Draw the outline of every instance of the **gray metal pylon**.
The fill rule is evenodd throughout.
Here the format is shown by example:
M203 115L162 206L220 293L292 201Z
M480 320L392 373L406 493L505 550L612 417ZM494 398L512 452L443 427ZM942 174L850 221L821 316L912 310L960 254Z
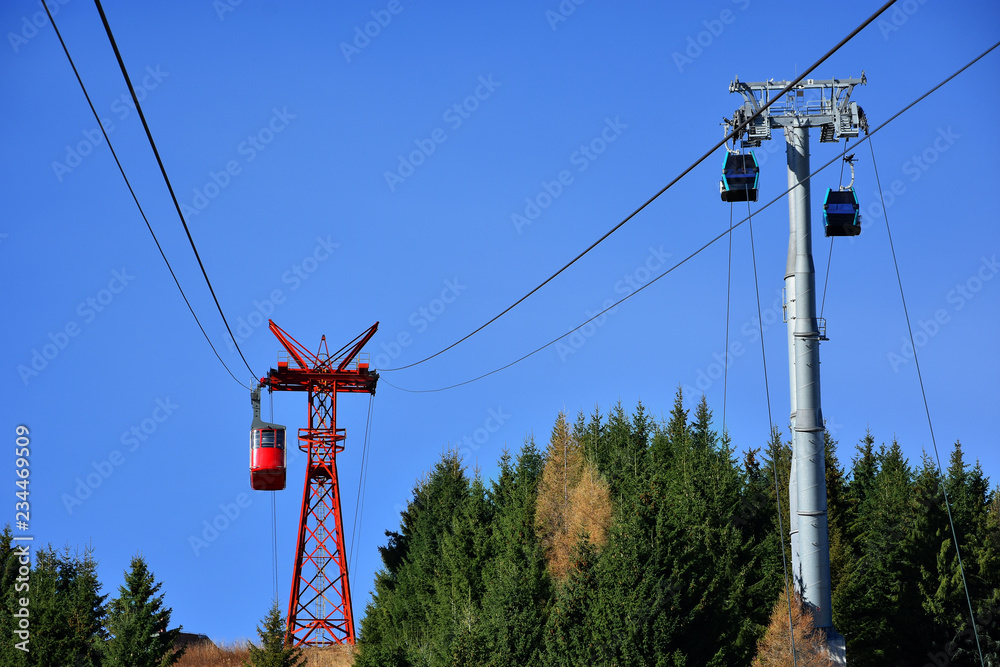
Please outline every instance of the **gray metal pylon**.
M812 608L815 628L832 627L828 532L825 475L825 451L820 389L819 358L820 333L816 318L815 273L811 247L811 224L809 182L809 147L808 126L786 127L788 174L790 187L789 200L792 234L795 245L794 286L795 292L795 316L792 321L795 386L794 398L793 455L797 487L798 548L801 571L801 591L803 600Z
M832 618L828 528L825 477L825 432L821 406L819 343L826 339L816 315L815 272L812 256L809 167L809 128L820 128L820 142L832 142L857 136L868 127L863 111L851 98L854 86L868 83L863 73L860 78L818 80L806 79L750 122L749 118L789 84L785 81L742 82L737 79L730 84L730 92L739 93L745 101L733 114L732 126L737 127L746 122L741 139L743 147L754 147L771 137L771 129L783 128L786 140L789 195L789 243L785 275L785 302L789 356L790 416L793 434L792 463L789 478L790 538L793 584L813 612L815 627L826 630L831 661L835 664L846 664L843 637L834 630Z

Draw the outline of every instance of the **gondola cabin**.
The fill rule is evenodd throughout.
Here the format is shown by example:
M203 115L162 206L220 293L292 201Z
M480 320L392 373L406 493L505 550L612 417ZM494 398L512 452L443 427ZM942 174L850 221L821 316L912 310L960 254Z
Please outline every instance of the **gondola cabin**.
M252 392L252 404L254 412L250 433L250 485L255 490L268 491L283 490L286 484L286 463L285 426L263 422L260 418L259 388Z
M753 151L745 154L737 153L731 153L727 151L720 186L721 199L725 202L757 201L759 172L759 167Z
M251 487L256 490L269 491L284 489L286 484L286 467L285 428L269 428L251 429L251 446L250 469Z
M826 237L841 236L854 236L860 234L860 207L854 188L850 188L836 191L828 189L823 203L825 233Z

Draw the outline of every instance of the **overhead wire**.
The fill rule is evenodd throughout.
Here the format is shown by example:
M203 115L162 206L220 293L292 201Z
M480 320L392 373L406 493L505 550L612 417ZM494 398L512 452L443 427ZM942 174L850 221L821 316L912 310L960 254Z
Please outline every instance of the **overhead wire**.
M832 265L832 256L835 237L831 236L829 240L829 244L828 259L824 279L819 318L822 319L825 311L825 302L827 294L831 267ZM842 188L844 170L844 166L847 160L845 159L841 164L841 169L838 183L838 187ZM846 136L844 142L844 153L847 152L849 140Z
M380 376L380 381L398 390L410 393L431 393L453 389L485 378L514 366L571 334L631 298L695 257L729 233L728 229L708 241L676 264L651 280L568 331L509 363L465 381L438 388L417 390L398 386ZM854 149L869 139L915 105L922 101L994 50L1000 45L1000 40L976 57L895 113L875 128L867 132L865 137L855 144ZM846 147L842 152L806 176L800 183L808 182L812 177L821 172L846 154ZM758 214L786 196L792 189L788 188L758 209ZM747 217L732 226L733 230L747 221Z
M940 485L943 495L962 582L970 614L970 622L975 639L980 662L985 667L984 658L975 621L975 617L960 551L960 546L953 520L947 489L943 476L943 470L934 432L932 420L919 362L918 347L914 340L913 329L908 312L900 272L892 238L891 231L877 168L873 145L873 141L868 141L872 157L875 176L886 225L887 235L909 338L930 435L939 473L942 477Z
M249 391L251 389L238 379L222 358L212 342L200 321L182 287L151 225L124 170L116 151L111 143L107 132L93 103L81 76L46 3L42 2L43 6L76 78L109 148L115 162L135 203L174 282L201 332L219 361L234 380Z
M772 441L776 432L773 423L769 392L769 385L767 373L763 323L760 301L759 283L752 224L752 215L749 201L747 201L748 214L747 218L749 230L756 300L758 315L759 336L761 344L762 361L769 429ZM797 665L797 657L795 647L791 596L789 588L789 580L787 559L784 547L784 522L781 509L781 497L777 474L777 452L775 452L772 467L777 508L779 542L782 555L785 595L788 608L790 644L793 660L793 665Z
M277 602L278 594L278 579L277 556L277 548L276 507L275 490L270 492L271 499L272 539L272 559L274 598ZM269 390L269 397L270 413L269 420L272 424L274 420L273 413L273 392Z
M245 357L222 309L192 236L156 145L119 49L102 6L100 0L94 0L128 89L165 183L194 254L219 313L233 342L235 347L248 370L256 381L256 376Z
M370 443L373 408L373 400L370 396L361 460L357 497L355 505L355 512L351 536L349 560L349 570L353 572L353 566L356 550L359 554L360 549L357 545L356 532L359 536L361 526L363 522L363 510L368 468L368 462L371 447Z
M724 358L723 417L723 433L726 433L726 416L728 389L729 343L730 310L731 290L732 262L732 241L733 213L734 207L731 202L730 207L730 217L728 239L727 285L726 300L726 324Z
M738 125L734 124L733 131L727 135L670 181L661 189L603 235L550 276L501 312L466 335L434 354L412 363L394 368L380 369L384 371L398 371L413 367L436 357L453 348L487 327L517 306L554 279L618 230L709 157L732 138L740 136L745 128L757 117L804 79L816 68L829 58L891 6L897 0L890 0L881 7L793 80L789 83L769 101Z

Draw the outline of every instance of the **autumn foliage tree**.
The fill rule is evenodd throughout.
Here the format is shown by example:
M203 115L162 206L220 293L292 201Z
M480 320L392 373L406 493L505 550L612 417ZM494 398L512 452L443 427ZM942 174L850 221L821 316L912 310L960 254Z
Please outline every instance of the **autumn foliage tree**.
M564 579L572 566L574 551L582 537L598 548L605 543L611 521L612 507L607 485L597 472L594 466L585 460L580 443L571 434L563 412L559 412L545 456L545 464L539 486L535 515L538 532L551 575L557 579Z
M796 592L791 597L791 617L789 613L789 597L783 591L775 604L767 630L759 645L752 667L827 667L832 664L825 646L825 636L823 632L813 627L813 615Z

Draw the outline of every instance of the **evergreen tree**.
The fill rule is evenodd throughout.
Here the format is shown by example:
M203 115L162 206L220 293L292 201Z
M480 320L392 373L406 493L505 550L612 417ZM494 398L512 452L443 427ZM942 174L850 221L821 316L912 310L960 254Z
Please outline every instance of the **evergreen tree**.
M168 630L172 609L164 607L164 595L158 593L163 584L156 582L143 557L137 554L131 559L130 568L125 574L125 583L119 587L119 594L109 605L106 625L110 638L103 645L104 667L165 667L176 663L184 650L174 652L174 642L181 629Z
M508 454L502 459L499 479L493 485L490 495L494 510L492 545L493 558L486 568L481 618L477 634L482 648L488 655L488 661L481 663L493 667L523 667L539 664L543 648L543 636L550 595L550 582L546 572L543 549L535 529L535 504L544 461L530 438L519 453L515 466L511 466Z
M596 583L593 578L593 571L596 558L594 547L585 539L580 539L576 545L565 582L558 586L547 622L544 637L545 648L541 663L546 667L575 667L579 665L598 665L601 654L594 642L592 629L587 622L591 601L595 595Z
M950 666L979 665L979 657L969 615L969 598L972 602L983 655L1000 663L1000 634L996 627L997 611L1000 607L1000 525L991 509L993 495L978 463L971 468L966 464L960 443L956 443L945 476L938 475L936 464L926 455L920 477L927 480L921 485L927 487L917 508L917 520L907 553L915 560L914 571L926 616L923 626L925 630L917 640L921 655L945 656ZM947 515L942 487L947 489L964 568L964 584ZM993 623L983 621L993 617Z
M390 542L380 550L385 567L376 575L375 592L361 624L360 643L362 647L357 666L414 665L449 665L455 640L477 615L475 597L481 587L480 575L471 571L475 564L468 562L470 552L481 562L484 537L477 537L478 526L471 526L485 518L484 508L475 510L469 482L456 452L447 452L429 475L415 486L412 499L403 513L400 532L386 532Z
M20 597L30 598L30 627L29 654L17 650L3 657L12 659L2 664L21 665L89 667L100 664L100 646L105 635L102 628L104 596L99 594L100 584L96 576L96 563L88 550L82 557L68 550L57 552L50 546L41 549L34 554L34 563L30 573L30 589L19 594L12 590L9 599L11 605ZM20 564L15 557L12 571L19 570Z
M15 590L20 566L13 542L13 533L8 523L0 536L0 664L11 667L28 665L31 654L16 648L16 644L24 640L15 633L18 629L18 619L13 617L13 613L20 608L16 601L25 595ZM32 646L29 635L28 649Z
M260 640L260 646L256 646L251 642L246 642L249 653L248 659L243 663L245 667L304 667L307 663L303 657L301 649L292 647L286 633L286 627L285 620L282 616L278 602L274 600L267 615L263 621L263 627L258 626L257 630Z
M868 438L860 444L861 455L857 460L869 488L860 495L859 512L853 527L859 532L855 538L860 552L838 593L833 605L835 625L847 636L847 650L853 665L912 665L913 634L920 626L920 613L906 561L906 538L913 526L911 503L913 473L903 456L898 442L894 440L889 448L881 447L873 462L869 457L870 445Z

